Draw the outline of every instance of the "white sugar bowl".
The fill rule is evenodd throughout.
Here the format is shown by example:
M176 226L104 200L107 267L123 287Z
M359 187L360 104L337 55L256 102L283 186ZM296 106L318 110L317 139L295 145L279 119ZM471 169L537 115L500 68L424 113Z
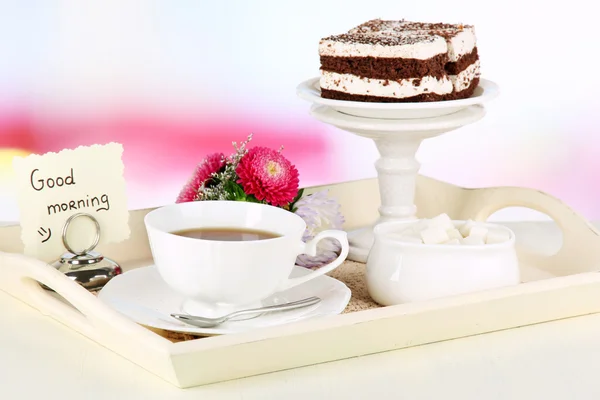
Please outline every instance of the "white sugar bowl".
M374 229L375 240L367 260L366 275L367 288L374 301L385 306L432 299L518 284L520 283L520 273L515 246L515 234L507 228L499 225L487 223L475 223L480 231L494 232L495 238L504 237L501 241L494 240L487 244L483 241L473 244L473 240L461 238L446 243L428 244L419 241L419 233L415 226L420 223L423 227L423 221L399 221L379 224ZM472 222L447 220L448 226L458 229ZM402 234L408 230L412 233L412 237ZM420 232L423 238L429 233Z

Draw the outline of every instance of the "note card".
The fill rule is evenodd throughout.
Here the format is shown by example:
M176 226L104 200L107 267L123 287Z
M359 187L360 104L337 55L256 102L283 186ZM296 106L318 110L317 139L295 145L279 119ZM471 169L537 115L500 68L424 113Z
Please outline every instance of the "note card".
M105 145L95 145L40 155L33 154L26 157L15 157L13 163L16 179L21 228L25 254L48 262L55 260L66 251L62 241L62 229L68 218L77 213L87 213L96 218L101 228L100 244L117 242L127 239L130 234L124 173L124 165L122 160L123 146L117 143L110 143ZM68 243L76 251L80 251L92 244L96 232L93 222L85 218L77 218L68 228Z

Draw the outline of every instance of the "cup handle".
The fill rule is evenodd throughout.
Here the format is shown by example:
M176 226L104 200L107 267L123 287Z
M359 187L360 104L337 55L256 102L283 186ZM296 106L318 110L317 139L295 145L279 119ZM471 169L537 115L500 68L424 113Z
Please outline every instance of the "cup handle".
M341 251L338 257L330 263L325 265L314 271L304 276L296 278L289 279L282 284L278 290L281 291L289 289L332 271L343 263L347 257L349 252L349 245L346 232L338 230L327 230L319 233L311 240L306 243L302 243L302 251L298 254L306 254L312 256L316 256L317 252L317 246L318 242L326 238L332 238L338 240L341 245Z

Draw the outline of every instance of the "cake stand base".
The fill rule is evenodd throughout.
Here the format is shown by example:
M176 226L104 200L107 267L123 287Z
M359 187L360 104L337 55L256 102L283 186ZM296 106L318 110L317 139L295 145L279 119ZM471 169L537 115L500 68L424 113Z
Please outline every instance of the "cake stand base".
M350 245L350 249L348 259L354 261L359 262L366 263L369 252L374 240L373 231L373 227L366 227L359 229L348 232L348 238Z

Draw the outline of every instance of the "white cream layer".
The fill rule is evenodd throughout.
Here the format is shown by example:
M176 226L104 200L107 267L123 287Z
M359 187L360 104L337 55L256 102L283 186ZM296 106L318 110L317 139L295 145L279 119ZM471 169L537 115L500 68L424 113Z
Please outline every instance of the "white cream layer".
M459 58L472 52L476 45L476 36L474 27L470 26L464 28L455 35L448 39L446 50L448 54L450 62L456 62ZM412 22L388 21L381 30L371 30L367 27L360 26L350 30L349 33L359 33L374 36L380 35L389 36L395 36L407 34L431 34L431 30L423 29L411 29ZM444 29L451 32L457 28Z
M350 74L339 74L334 72L322 71L321 74L320 84L322 88L338 91L351 94L397 98L403 98L415 96L428 93L447 94L453 92L453 85L451 80L446 77L439 79L429 76L421 78L419 85L414 85L415 78L406 79L398 81L365 78Z
M472 52L476 45L476 37L473 29L465 29L454 36L448 40L448 54L450 62L456 62L459 58Z
M395 58L405 58L425 60L439 54L448 53L448 47L444 38L439 37L431 42L421 42L414 44L410 44L391 46L355 43L349 43L332 40L322 40L319 45L319 55L329 56L350 57L372 57Z
M479 60L478 60L462 71L456 75L450 75L449 77L452 82L455 91L460 91L464 90L469 87L472 81L476 78L480 76L480 64Z

